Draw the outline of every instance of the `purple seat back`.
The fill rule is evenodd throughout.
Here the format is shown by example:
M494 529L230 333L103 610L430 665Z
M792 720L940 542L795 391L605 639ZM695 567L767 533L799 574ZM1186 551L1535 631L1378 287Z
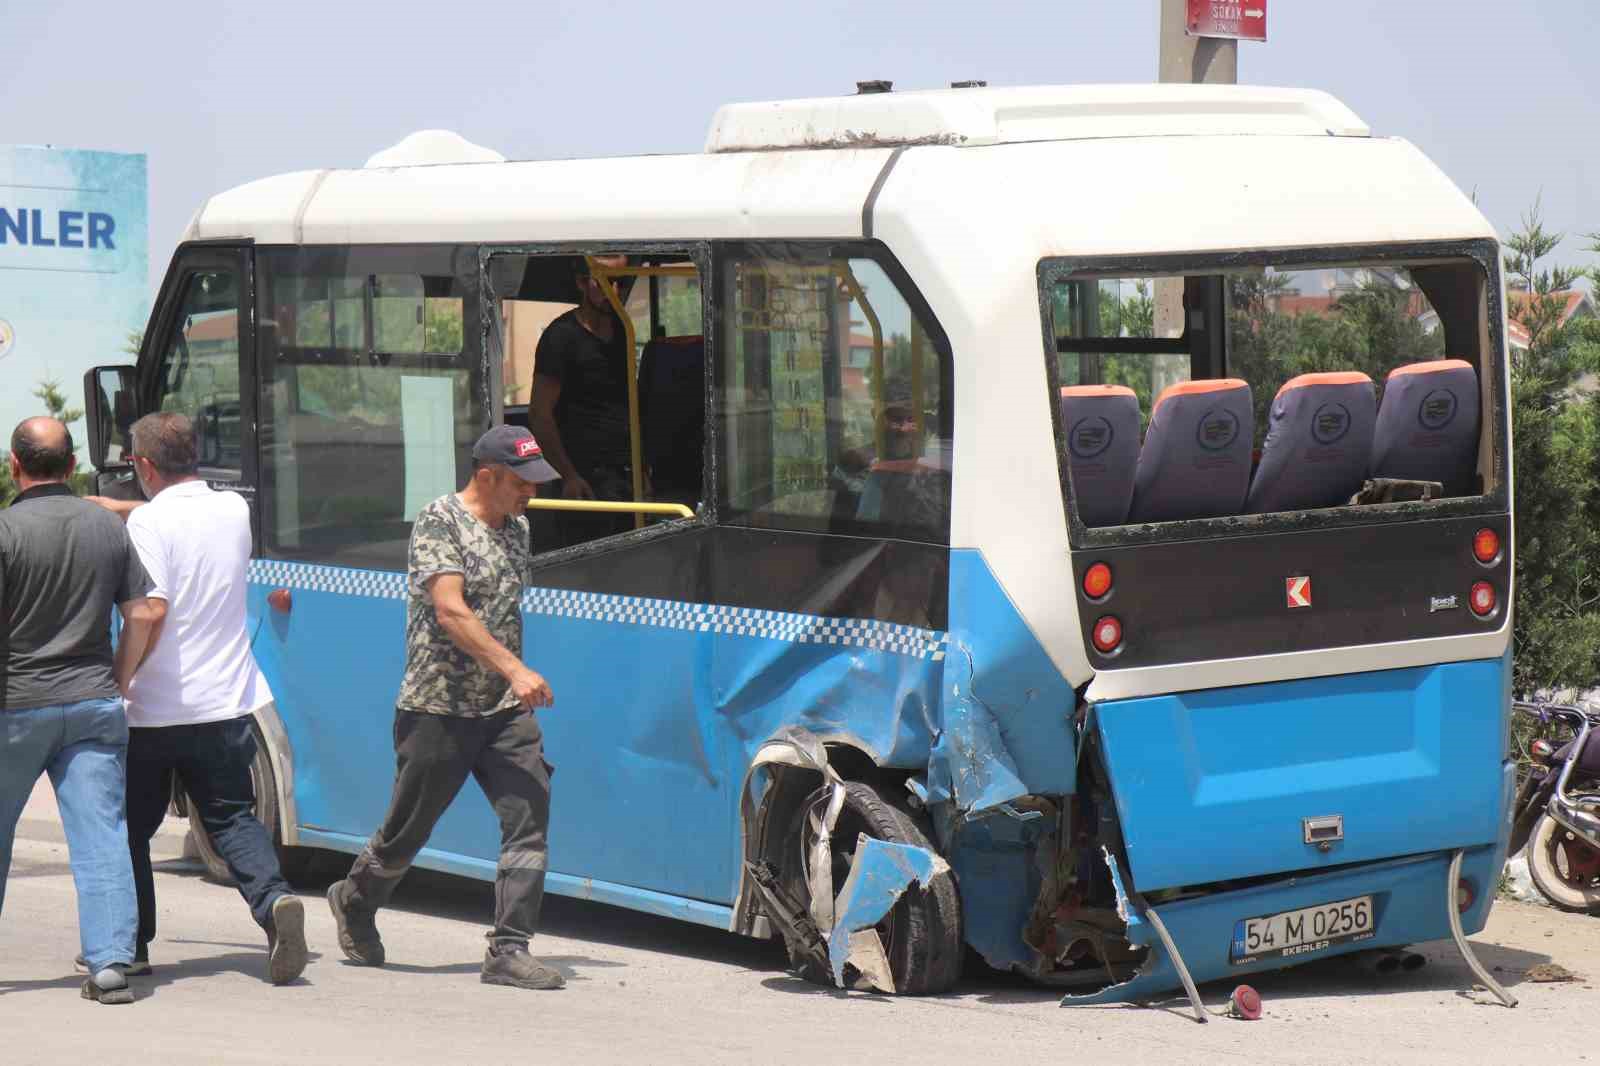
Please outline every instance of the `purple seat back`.
M1480 401L1477 376L1471 363L1457 359L1443 359L1402 366L1389 373L1378 413L1369 471L1375 477L1436 481L1443 484L1446 495L1459 496L1473 493L1479 437Z
M1081 521L1088 527L1119 525L1127 521L1140 449L1141 413L1136 395L1129 387L1113 385L1064 386L1060 390L1060 417L1067 444L1072 493Z
M1243 506L1250 477L1253 436L1253 412L1250 386L1242 379L1210 379L1177 383L1163 391L1154 404L1138 463L1130 522L1158 522L1239 514Z
M1362 489L1371 451L1377 412L1375 385L1366 374L1357 372L1303 374L1282 385L1273 402L1261 458L1251 483L1245 509L1249 514L1340 506Z

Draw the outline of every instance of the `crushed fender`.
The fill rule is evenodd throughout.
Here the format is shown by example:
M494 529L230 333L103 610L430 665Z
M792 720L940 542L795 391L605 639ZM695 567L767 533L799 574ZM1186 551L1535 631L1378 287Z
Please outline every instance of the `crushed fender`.
M874 927L885 918L911 884L929 885L934 877L949 873L949 866L943 858L923 848L874 839L862 834L858 839L851 870L835 902L836 923L828 935L828 952L832 978L839 987L846 987L846 969L849 964L860 974L855 986L868 984L882 992L894 993L895 988L881 940Z

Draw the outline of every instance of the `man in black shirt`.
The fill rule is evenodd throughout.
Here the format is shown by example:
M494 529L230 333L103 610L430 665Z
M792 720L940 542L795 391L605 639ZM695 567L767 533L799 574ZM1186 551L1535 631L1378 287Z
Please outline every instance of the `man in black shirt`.
M11 439L10 469L20 494L0 516L0 737L0 905L3 901L17 821L39 776L48 772L57 797L77 893L81 948L89 973L81 994L100 1003L132 1002L125 971L133 961L137 915L124 809L127 723L121 696L150 645L165 604L145 598L151 583L121 521L107 510L75 497L66 482L74 467L73 442L64 424L42 416L21 422ZM116 604L125 624L113 652L109 616Z
M560 494L567 499L625 501L633 498L627 384L626 334L599 281L590 273L586 257L576 259L575 278L579 299L577 307L554 320L544 331L537 345L529 425L560 477ZM567 512L554 514L550 523L555 543L539 543L540 550L586 542L633 528L632 516L625 514L591 514ZM624 256L595 256L596 263L613 268L627 264Z

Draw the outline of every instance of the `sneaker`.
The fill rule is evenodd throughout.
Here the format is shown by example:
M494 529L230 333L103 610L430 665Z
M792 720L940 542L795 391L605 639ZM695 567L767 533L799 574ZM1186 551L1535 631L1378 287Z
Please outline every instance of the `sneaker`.
M142 945L137 946L134 961L128 964L115 964L120 966L125 976L133 977L152 975L152 967L148 959L148 945ZM89 968L86 958L80 954L74 958L74 968L77 973L88 974Z
M488 984L495 984L535 990L551 990L563 988L565 981L561 974L536 960L523 945L500 948L491 947L487 950L481 971L481 982Z
M346 881L340 880L329 887L327 898L336 923L339 946L348 959L360 965L381 966L385 963L385 950L375 925L374 913L346 907L341 893Z
M132 990L126 981L123 964L112 964L84 981L81 991L82 998L105 1004L127 1004L133 1002Z
M268 980L275 985L285 984L300 976L306 966L308 954L304 932L305 916L303 904L299 898L291 895L282 895L273 902L271 909L272 926L268 933Z

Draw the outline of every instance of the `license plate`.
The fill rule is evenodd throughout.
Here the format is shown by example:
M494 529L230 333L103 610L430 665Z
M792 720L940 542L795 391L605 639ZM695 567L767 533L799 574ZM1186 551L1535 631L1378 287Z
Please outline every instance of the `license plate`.
M1267 916L1246 919L1236 922L1230 952L1230 961L1237 966L1269 959L1292 957L1321 950L1336 943L1369 939L1376 935L1371 896L1362 896Z

